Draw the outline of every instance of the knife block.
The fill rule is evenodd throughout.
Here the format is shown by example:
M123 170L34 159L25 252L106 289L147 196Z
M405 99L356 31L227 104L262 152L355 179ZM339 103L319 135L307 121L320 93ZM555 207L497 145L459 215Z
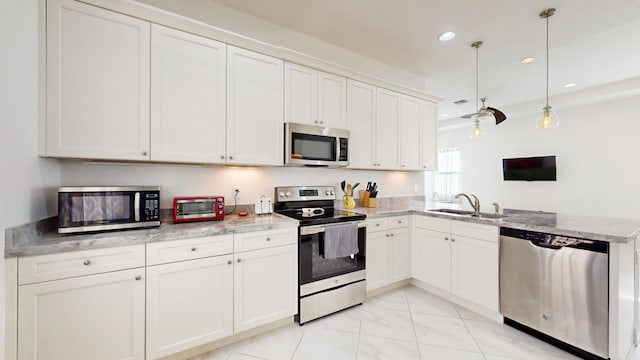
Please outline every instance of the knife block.
M376 207L376 198L370 198L370 192L369 192L365 190L361 190L359 191L360 199L360 203L361 207L372 207L372 208Z

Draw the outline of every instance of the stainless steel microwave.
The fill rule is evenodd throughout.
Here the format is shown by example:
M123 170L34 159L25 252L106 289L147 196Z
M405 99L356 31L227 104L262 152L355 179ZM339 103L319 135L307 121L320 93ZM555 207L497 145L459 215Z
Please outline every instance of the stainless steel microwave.
M287 122L285 126L285 166L309 166L340 167L349 165L348 149L349 147L349 130L343 129L330 128L321 126L295 123Z
M160 187L154 186L133 186L129 187L59 187L58 192L58 233L70 233L153 227L160 225Z

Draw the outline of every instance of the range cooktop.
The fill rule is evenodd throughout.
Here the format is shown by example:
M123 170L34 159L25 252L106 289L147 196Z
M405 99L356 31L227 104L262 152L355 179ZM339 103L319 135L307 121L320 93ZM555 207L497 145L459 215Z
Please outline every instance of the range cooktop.
M315 225L353 221L360 221L366 219L366 215L352 211L333 208L336 199L334 186L291 186L289 187L275 187L275 212L295 219L299 220L301 226Z

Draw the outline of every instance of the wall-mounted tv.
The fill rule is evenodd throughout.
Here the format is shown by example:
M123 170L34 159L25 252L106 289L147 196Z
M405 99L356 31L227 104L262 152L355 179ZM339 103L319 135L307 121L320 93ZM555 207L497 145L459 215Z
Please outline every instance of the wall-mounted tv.
M505 181L556 181L556 156L545 156L543 157L537 157L517 158L503 159L503 175Z

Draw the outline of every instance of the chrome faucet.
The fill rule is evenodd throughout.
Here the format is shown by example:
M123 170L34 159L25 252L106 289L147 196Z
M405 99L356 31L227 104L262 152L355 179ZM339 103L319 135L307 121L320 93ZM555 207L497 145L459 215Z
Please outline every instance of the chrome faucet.
M499 214L500 209L500 205L496 202L495 201L492 205L494 206L495 214Z
M455 196L456 199L462 196L466 198L474 210L474 216L479 216L480 210L480 203L478 198L474 194L470 194L474 199L474 201L472 201L468 194L461 193L456 195Z

